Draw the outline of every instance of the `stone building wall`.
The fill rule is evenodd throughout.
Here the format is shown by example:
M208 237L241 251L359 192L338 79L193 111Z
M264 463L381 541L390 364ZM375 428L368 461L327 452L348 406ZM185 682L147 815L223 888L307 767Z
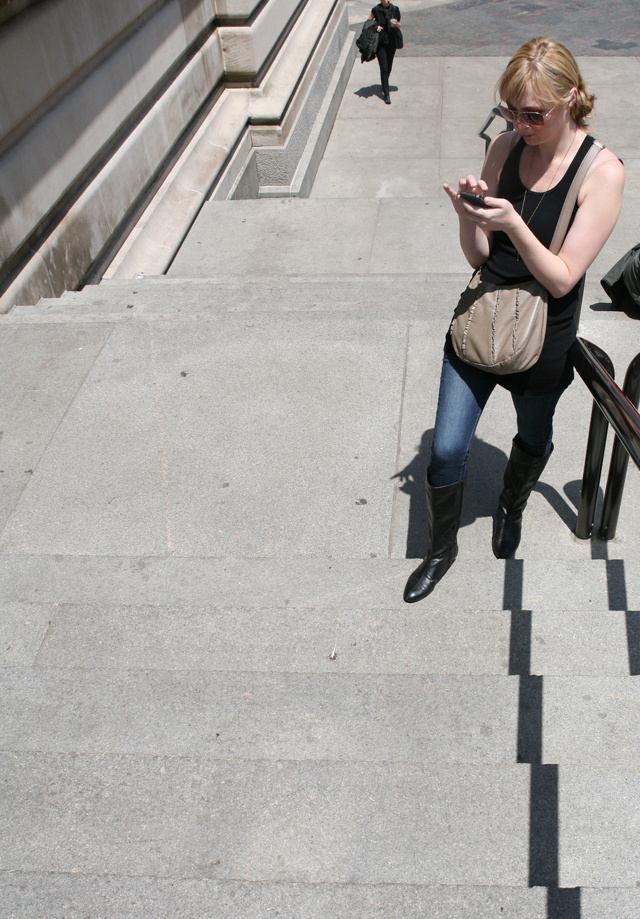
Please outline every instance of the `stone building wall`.
M347 36L345 0L42 0L16 7L14 0L0 20L0 310L7 311L15 302L36 302L40 296L56 296L108 271L161 273L167 259L149 258L149 235L160 218L174 253L206 196L236 194L241 187L258 196L262 187L286 186L296 172L340 59ZM266 147L257 169L252 157L253 147ZM186 205L181 187L196 193ZM150 248L167 250L166 239ZM247 179L259 173L258 184Z

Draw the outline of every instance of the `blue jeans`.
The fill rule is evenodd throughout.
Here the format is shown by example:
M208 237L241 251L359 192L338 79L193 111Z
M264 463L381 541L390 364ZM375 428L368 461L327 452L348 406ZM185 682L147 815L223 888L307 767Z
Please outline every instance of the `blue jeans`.
M462 362L454 353L444 353L437 410L428 475L430 484L435 487L450 485L464 478L468 456L479 419L491 393L497 384L497 377ZM549 394L527 397L511 394L517 417L517 427L519 444L524 451L536 457L547 456L552 450L553 416L562 391Z

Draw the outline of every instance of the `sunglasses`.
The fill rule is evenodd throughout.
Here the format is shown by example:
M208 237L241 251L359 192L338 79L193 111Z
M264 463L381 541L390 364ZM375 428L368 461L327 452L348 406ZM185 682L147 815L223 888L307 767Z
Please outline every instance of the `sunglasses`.
M546 120L558 105L556 104L546 113L531 111L518 112L506 106L501 104L499 109L504 118L515 125L519 122L534 127L539 127L543 126Z

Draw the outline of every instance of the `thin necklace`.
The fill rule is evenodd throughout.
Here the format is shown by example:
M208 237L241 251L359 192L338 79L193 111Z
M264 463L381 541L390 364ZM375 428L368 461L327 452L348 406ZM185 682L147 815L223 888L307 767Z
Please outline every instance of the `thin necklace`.
M554 174L549 184L529 218L525 224L528 228L544 199L547 193L553 185L556 177L573 145L577 132L572 139L570 144ZM528 191L526 184L522 203L520 216L524 220L523 216L526 200L527 192ZM530 182L531 170L531 166L530 168L527 182ZM520 254L517 250L517 261L520 261Z

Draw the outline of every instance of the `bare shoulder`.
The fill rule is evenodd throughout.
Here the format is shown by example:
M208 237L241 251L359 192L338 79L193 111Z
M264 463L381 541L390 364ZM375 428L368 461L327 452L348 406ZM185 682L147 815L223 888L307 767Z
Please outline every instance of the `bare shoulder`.
M507 131L499 134L494 137L489 145L485 159L482 173L483 177L490 185L498 180L502 169L509 154L515 145L520 136L516 131Z
M625 181L625 169L623 164L615 154L607 148L603 148L595 158L589 169L579 195L579 204L581 205L586 197L597 199L603 195L610 197L613 196L621 200Z
M580 208L586 202L598 212L602 212L602 208L615 210L616 219L621 207L625 181L625 172L624 165L611 150L604 148L598 153L590 167L579 193L578 202Z
M494 170L500 170L520 136L517 131L507 131L499 134L494 137L489 145L485 161L485 166L489 166Z
M492 154L498 157L505 159L521 135L516 130L506 131L497 134L491 141L488 150L488 155Z
M596 156L587 174L587 181L598 172L598 180L605 179L610 182L620 182L624 183L625 171L623 163L612 151L605 147Z

